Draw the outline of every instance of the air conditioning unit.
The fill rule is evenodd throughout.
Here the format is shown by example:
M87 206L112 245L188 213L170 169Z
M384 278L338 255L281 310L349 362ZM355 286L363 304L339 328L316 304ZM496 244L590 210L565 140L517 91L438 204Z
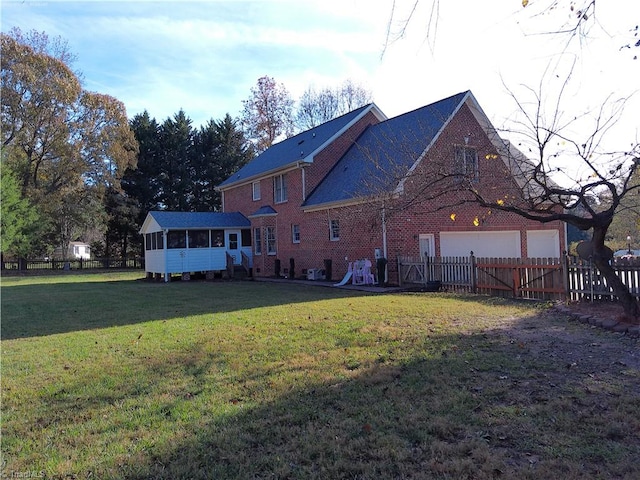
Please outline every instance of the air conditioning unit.
M308 269L307 272L307 279L310 280L321 280L325 278L324 271L325 270L319 269Z

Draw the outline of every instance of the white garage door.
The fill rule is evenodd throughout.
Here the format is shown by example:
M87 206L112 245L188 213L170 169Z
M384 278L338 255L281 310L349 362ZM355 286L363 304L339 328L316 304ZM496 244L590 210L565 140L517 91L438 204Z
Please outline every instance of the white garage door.
M471 251L478 257L517 258L521 256L520 231L482 232L468 231L470 232L440 232L440 247L442 256L469 256Z
M533 258L560 258L560 253L559 230L535 230L533 231L527 231L527 249L528 257Z

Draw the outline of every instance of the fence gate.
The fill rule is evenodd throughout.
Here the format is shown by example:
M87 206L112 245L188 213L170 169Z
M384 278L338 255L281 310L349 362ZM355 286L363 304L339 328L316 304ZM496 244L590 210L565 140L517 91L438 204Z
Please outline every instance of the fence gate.
M556 300L563 298L566 288L564 280L563 269L560 259L548 258L522 259L505 258L476 258L475 264L477 279L476 288L478 293L501 296L511 296L519 298Z
M468 257L418 257L398 256L399 284L408 283L424 284L434 280L441 281L442 287L450 291L465 291L497 296L547 300L613 300L617 298L605 279L592 262L573 257L553 258L477 258L472 255ZM613 258L612 265L618 276L628 288L631 294L640 300L640 258L636 257Z

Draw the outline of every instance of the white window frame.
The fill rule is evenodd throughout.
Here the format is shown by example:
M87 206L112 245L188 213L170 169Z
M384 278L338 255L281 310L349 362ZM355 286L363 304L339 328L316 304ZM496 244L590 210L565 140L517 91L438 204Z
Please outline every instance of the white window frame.
M463 145L454 145L454 165L456 177L461 181L465 177L474 182L478 181L479 177L479 169L477 149L474 147Z
M339 241L340 239L340 229L339 220L337 219L331 219L329 222L329 226L330 240L333 241Z
M266 245L267 255L276 255L277 253L276 232L276 228L273 226L269 227L265 227L265 241Z
M259 226L258 228L254 228L254 254L258 256L262 254L262 234L261 229Z
M298 224L292 224L292 243L297 244L301 243L300 236L300 225Z
M273 177L274 204L282 203L286 202L288 198L287 191L286 179L285 174L281 174Z
M252 199L253 201L257 201L261 199L261 196L260 181L254 181L256 182L252 182Z

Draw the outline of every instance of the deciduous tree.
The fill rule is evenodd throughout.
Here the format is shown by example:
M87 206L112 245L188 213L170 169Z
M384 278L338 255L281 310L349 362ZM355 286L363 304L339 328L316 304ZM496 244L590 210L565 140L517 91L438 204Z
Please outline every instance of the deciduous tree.
M264 76L259 78L255 86L251 88L251 94L249 98L243 101L243 108L241 116L241 123L248 139L252 141L258 154L269 148L278 138L293 136L293 110L294 102L289 92L282 83L277 83L272 77Z
M88 194L100 199L108 187L119 188L119 182L125 170L135 166L137 144L128 124L124 104L112 97L84 90L77 74L67 64L74 58L60 39L49 40L47 34L34 32L25 35L15 28L10 34L2 34L2 118L3 165L9 166L18 178L22 196L32 203L42 218L52 224L53 246L66 236L62 232L69 231L68 225L56 224L68 198L86 198ZM64 220L84 217L75 215Z
M298 101L296 116L296 126L300 131L307 130L330 120L372 102L372 93L362 86L351 81L347 80L339 86L335 88L327 87L317 91L314 87L307 88Z

